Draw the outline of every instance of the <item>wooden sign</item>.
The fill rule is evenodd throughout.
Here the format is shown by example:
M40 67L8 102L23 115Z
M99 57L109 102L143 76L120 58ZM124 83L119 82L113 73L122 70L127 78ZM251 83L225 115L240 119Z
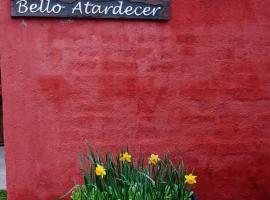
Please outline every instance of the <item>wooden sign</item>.
M108 18L121 19L119 18L128 19L140 19L163 20L169 20L170 16L170 0L11 0L11 16L16 17L47 17L70 18Z

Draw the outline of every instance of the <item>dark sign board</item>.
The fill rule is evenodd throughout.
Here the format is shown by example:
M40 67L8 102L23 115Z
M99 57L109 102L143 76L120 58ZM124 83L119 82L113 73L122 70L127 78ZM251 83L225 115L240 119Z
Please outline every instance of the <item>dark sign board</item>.
M129 19L140 19L163 20L168 20L170 17L170 0L11 0L11 16L16 17L48 17L71 18L113 18L120 19L118 18Z

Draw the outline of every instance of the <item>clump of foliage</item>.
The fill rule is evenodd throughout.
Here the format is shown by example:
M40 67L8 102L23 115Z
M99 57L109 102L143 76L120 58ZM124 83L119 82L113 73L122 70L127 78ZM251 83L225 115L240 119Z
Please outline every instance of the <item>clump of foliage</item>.
M0 190L0 200L6 200L6 191L2 190Z
M179 162L175 165L166 154L163 159L160 159L158 155L153 154L148 158L148 162L142 155L135 162L127 147L127 149L114 157L109 151L104 158L98 153L94 152L90 145L88 145L89 152L80 156L80 161L83 173L84 184L75 186L72 192L71 197L72 200L191 200L192 198L194 186L196 182L196 176L186 171L183 162Z

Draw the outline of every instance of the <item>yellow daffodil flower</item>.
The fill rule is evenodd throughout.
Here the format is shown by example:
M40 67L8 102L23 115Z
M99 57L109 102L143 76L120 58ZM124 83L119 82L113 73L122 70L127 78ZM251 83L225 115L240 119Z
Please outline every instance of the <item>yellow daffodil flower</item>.
M191 172L189 175L185 175L185 183L189 184L189 185L197 183L196 182L196 180L197 176L194 176Z
M102 179L104 175L105 177L106 173L106 172L103 166L98 164L95 170L95 172L97 176L101 176Z
M120 160L124 162L124 161L131 162L131 160L132 156L127 152L124 152L126 153L120 154Z
M157 165L157 164L160 160L159 156L154 154L151 154L150 158L149 156L149 162L148 163L153 165Z

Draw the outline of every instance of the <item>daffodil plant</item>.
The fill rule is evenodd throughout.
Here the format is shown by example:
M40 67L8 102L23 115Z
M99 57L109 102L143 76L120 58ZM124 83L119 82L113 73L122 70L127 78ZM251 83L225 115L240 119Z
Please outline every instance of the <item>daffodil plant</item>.
M148 159L148 162L143 156L139 156L135 161L128 149L113 157L112 153L108 153L102 158L99 153L94 152L90 145L88 145L89 153L80 157L80 161L83 173L84 185L75 185L71 195L71 200L192 200L194 186L195 186L197 177L193 173L189 173L185 170L184 163L179 161L175 166L166 154L162 160L157 154L151 154Z

